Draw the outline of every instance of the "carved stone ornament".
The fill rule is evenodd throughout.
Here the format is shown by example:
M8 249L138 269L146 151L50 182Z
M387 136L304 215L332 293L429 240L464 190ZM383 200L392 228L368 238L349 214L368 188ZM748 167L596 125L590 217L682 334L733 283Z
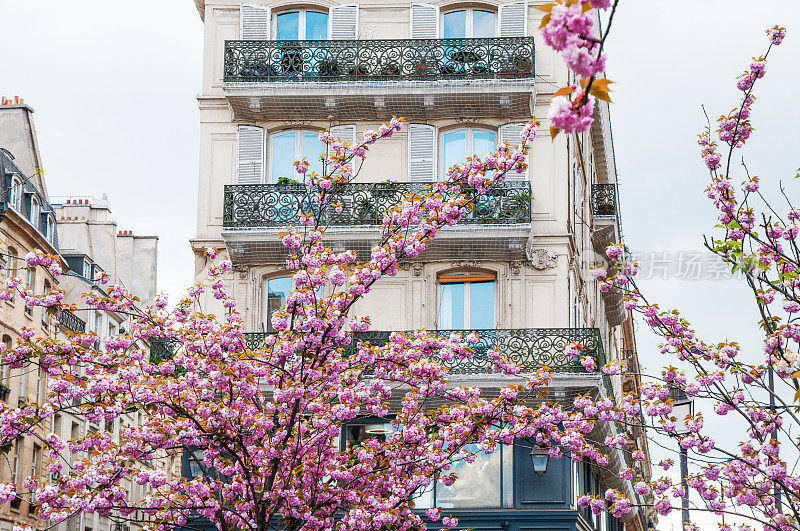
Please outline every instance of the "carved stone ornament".
M509 263L511 274L514 276L519 276L523 265L522 262L517 261L513 261Z
M477 268L482 266L483 262L478 260L459 260L452 262L452 268L467 268L472 267Z
M412 273L414 277L421 277L423 273L423 269L424 265L423 263L416 262L412 264Z
M533 267L538 270L543 270L555 268L557 264L557 255L553 252L543 248L531 249L528 257Z

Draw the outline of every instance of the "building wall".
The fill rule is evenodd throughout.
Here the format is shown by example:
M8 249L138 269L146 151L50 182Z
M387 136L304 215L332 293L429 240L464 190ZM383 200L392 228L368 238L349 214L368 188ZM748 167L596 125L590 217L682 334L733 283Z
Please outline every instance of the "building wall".
M120 282L141 299L145 305L155 298L157 287L157 236L137 236L127 231L119 231L117 224L111 215L110 206L107 200L79 199L53 205L58 221L58 229L60 245L64 253L77 252L88 256L110 275L111 285Z
M31 249L38 248L50 253L54 252L45 239L25 220L14 211L8 210L0 222L0 253L3 253L2 279L17 275L27 285L27 265L22 257ZM26 308L23 298L17 295L10 301L0 301L0 340L3 344L1 348L10 348L21 339L20 332L22 327L35 329L38 338L55 335L56 325L53 317L44 313L41 307ZM26 435L19 438L0 462L0 482L15 482L19 485L24 478L34 473L44 477L44 459L41 446L34 435ZM5 370L0 375L0 383L6 388L5 401L11 408L24 401L41 404L47 392L47 377L42 373L29 367L25 369ZM36 507L26 495L17 501L0 505L0 530L10 530L13 524L28 525L41 529L45 526L35 518ZM31 287L36 293L42 293L47 286L58 287L58 279L42 268L36 268ZM37 437L43 437L49 431L49 422L36 427Z
M14 155L15 163L24 174L33 179L38 189L47 197L47 192L45 180L41 172L43 170L38 145L38 141L32 117L33 109L26 105L0 105L0 146L6 149Z

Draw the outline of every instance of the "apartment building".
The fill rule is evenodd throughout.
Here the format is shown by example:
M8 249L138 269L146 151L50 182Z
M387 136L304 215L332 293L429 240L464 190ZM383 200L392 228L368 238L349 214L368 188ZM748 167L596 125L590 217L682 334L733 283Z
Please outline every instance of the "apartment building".
M535 32L542 15L537 1L495 2L369 0L357 3L272 1L194 0L205 27L202 90L198 98L201 124L199 194L196 237L192 240L198 280L203 277L205 247L225 248L235 267L228 280L253 340L271 332L270 313L282 304L291 283L278 233L297 224L309 205L303 187L294 183L293 161L306 157L313 171L322 146L316 135L333 115L333 134L351 142L395 115L407 118L404 131L371 147L368 159L355 169L359 177L340 191L342 212L325 212L327 241L335 250L354 249L364 258L377 238L383 212L409 191L422 190L468 156L494 151L498 142L518 143L520 130L535 116L545 117L552 92L572 81L566 68ZM608 244L622 240L609 109L601 102L590 132L551 138L545 121L533 143L528 172L510 177L494 191L474 197L474 206L459 225L443 230L422 255L403 264L398 277L382 279L355 311L370 317L373 329L363 337L384 342L391 330L477 331L481 347L499 347L528 373L545 364L556 372L549 399L571 404L575 396L587 393L620 401L623 392L638 389L636 348L631 320L617 293L601 294L587 273ZM459 467L459 479L451 488L440 484L416 506L438 506L460 517L460 526L479 529L642 530L651 525L647 512L638 508L621 519L605 514L596 516L577 506L578 495L616 488L643 502L616 473L628 465L649 477L649 465L637 465L629 459L633 449L648 450L643 432L631 429L631 446L608 454L612 463L605 469L566 459L546 459L521 443ZM632 374L612 377L588 372L561 352L564 344L577 340L601 362L623 360ZM452 378L483 387L489 396L503 381L480 354L470 363L451 366ZM380 426L354 427L342 436L342 445L376 429ZM596 441L626 428L608 423L591 435Z
M48 198L32 116L33 110L18 98L11 100L4 98L0 108L0 228L0 281L12 276L22 278L24 288L29 288L36 293L46 292L58 286L59 279L40 268L28 268L24 258L28 251L38 248L46 253L59 254L59 246L55 215ZM59 325L57 321L40 307L29 307L21 297L17 295L9 300L0 302L0 337L3 348L10 348L21 338L20 334L22 327L34 329L38 337L54 335ZM22 494L26 491L20 486L27 476L42 476L44 463L43 447L39 440L49 429L49 424L37 426L36 434L22 436L15 440L10 450L0 461L0 482L15 482ZM0 373L0 399L10 408L27 402L42 404L47 392L46 373L29 367L22 369L3 369ZM38 507L33 498L26 494L0 506L0 530L10 530L14 524L44 528L36 516Z

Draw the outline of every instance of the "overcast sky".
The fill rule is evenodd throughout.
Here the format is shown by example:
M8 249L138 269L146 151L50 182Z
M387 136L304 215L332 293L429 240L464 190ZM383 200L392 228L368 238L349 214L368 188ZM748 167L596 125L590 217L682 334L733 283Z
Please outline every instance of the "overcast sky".
M193 267L188 242L195 230L199 131L197 104L201 76L202 24L191 0L164 0L144 4L106 0L0 0L0 95L22 97L33 107L49 194L101 197L106 192L120 229L159 236L159 287L174 295L192 281ZM777 23L789 27L789 36L770 58L766 78L759 84L753 118L756 132L744 154L750 170L761 177L764 188L776 187L778 179L791 179L800 165L796 137L787 126L800 115L798 58L800 54L800 5L792 0L622 0L608 46L608 74L615 82L612 115L617 166L620 174L626 243L637 253L668 251L674 259L671 263L658 262L656 272L672 267L665 280L652 275L641 282L648 296L667 307L678 306L708 340L736 339L757 354L757 337L752 331L757 318L741 285L731 281L676 279L677 260L702 247L701 235L714 225L714 211L702 193L708 181L694 140L705 123L700 105L705 103L712 118L729 111L740 98L733 80L766 45L763 30ZM665 363L656 353L654 338L641 328L637 337L641 362L651 369ZM670 529L671 520L663 520L660 529Z

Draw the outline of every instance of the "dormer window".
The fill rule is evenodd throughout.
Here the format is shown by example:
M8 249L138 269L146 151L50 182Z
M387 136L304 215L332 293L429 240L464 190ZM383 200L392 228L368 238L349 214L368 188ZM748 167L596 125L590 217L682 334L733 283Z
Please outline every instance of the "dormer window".
M11 188L9 198L11 209L19 210L20 206L21 188L21 183L18 178L14 177L11 182Z
M280 13L275 16L275 31L274 35L276 40L326 40L328 37L328 13L318 11L303 9L300 10Z
M35 227L39 228L40 222L40 216L41 210L39 202L36 197L31 197L31 204L29 216L29 220Z
M495 37L497 33L497 15L495 12L472 8L468 8L443 13L441 22L442 32L442 38L488 38Z

